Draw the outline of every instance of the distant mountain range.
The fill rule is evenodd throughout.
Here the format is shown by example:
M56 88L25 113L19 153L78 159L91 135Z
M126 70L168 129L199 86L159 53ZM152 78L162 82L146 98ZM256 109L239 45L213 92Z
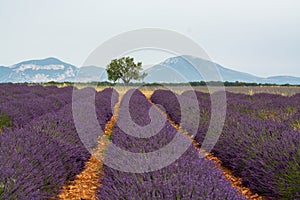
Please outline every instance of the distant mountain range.
M291 84L300 85L300 77L284 76L275 76L264 78L255 76L250 74L229 69L210 61L196 57L184 55L170 58L144 71L146 71L149 75L142 81L150 83L158 82L165 82L174 83L200 81L212 81L219 80L233 82L237 81L242 82L264 83L285 84ZM47 59L25 61L11 66L0 66L0 83L9 82L17 83L28 82L33 82L37 83L54 81L61 82L74 82L107 81L107 75L104 67L91 66L77 67L55 58L45 58Z
M47 59L25 61L11 66L5 67L0 67L0 82L14 82L12 83L32 82L37 83L54 81L59 82L72 82L77 81L81 82L98 81L102 77L103 81L107 81L107 75L105 69L100 67L90 66L86 66L80 68L55 58L45 58Z
M263 77L258 77L250 74L229 69L222 66L216 63L203 59L196 57L185 55L182 56L179 56L170 58L157 65L154 66L147 70L148 75L145 79L145 82L177 82L210 81L214 81L218 80L231 82L240 81L238 82L261 83L286 84L300 85L300 77L286 76L273 76L265 78Z

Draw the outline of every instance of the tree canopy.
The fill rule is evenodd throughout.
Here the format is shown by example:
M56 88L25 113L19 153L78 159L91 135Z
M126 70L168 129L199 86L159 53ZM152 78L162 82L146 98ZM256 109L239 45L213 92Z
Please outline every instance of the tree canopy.
M128 85L128 83L132 80L140 80L144 79L147 75L146 73L142 73L142 62L138 62L136 63L134 62L134 58L128 57L123 57L119 59L113 59L107 67L106 70L108 74L108 79L114 82L118 81L120 78L124 83L124 85Z

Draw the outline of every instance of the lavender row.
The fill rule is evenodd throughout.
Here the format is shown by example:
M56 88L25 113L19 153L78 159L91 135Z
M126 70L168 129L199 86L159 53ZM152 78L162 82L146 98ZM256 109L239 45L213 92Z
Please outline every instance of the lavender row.
M85 163L89 158L90 154L87 147L82 143L82 136L77 133L76 125L73 118L73 108L72 104L68 104L56 112L52 112L36 118L19 129L7 130L0 135L0 158L1 162L0 175L0 199L48 199L53 198L59 193L62 186L69 180L73 180L77 174L81 172ZM96 98L97 106L96 105L97 120L101 126L107 122L112 115L111 104L117 102L117 93L111 89L107 89L102 92L96 94ZM103 130L95 130L87 137L93 137L100 134ZM90 104L80 104L83 108L92 106ZM93 148L97 143L97 138L93 138L95 139Z
M300 161L300 132L292 129L285 125L271 120L262 120L239 114L228 111L228 115L221 137L218 141L213 151L223 162L227 166L233 169L234 173L242 178L244 185L249 187L255 192L270 197L292 199L300 198L300 181L299 167Z
M175 129L157 109L153 109L150 103L140 91L136 90L131 90L126 93L121 102L118 118L112 134L112 143L107 150L104 168L104 175L98 193L99 199L243 199L225 178L223 174L212 162L199 157L199 153L194 147L189 139L179 133ZM155 128L162 126L158 131ZM151 122L153 126L148 126ZM154 153L164 149L159 153ZM136 128L139 126L143 128Z
M227 93L227 110L225 124L222 133L212 151L217 156L221 159L223 164L233 170L234 174L242 178L244 185L250 187L252 191L262 195L277 198L295 199L299 198L300 178L299 170L300 168L300 132L297 123L299 123L299 95L295 95L291 97L283 97L279 95L259 94L251 96L242 94L237 94ZM190 120L188 119L183 120L176 113L180 112L179 101L183 105L190 103L186 99L187 96L192 97L193 91L184 92L183 95L170 95L170 91L159 90L154 92L151 98L153 102L162 105L170 116L177 115L174 120L178 122L178 117L180 125L187 129L193 124L185 122ZM199 102L200 116L200 120L198 124L198 131L195 139L202 145L205 139L209 125L211 107L209 94L196 92L197 99ZM190 119L192 121L196 114L190 110ZM259 113L267 113L263 118ZM202 114L207 112L207 116ZM188 113L188 110L183 111Z

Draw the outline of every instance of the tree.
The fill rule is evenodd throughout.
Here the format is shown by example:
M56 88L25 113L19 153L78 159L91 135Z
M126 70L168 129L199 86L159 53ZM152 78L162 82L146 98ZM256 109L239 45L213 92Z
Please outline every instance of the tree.
M142 63L140 62L135 63L133 58L127 57L123 57L121 58L112 60L109 65L108 64L106 70L108 74L108 79L113 81L114 83L120 79L124 82L124 85L128 85L131 80L140 80L146 77L148 73L141 73L142 69Z

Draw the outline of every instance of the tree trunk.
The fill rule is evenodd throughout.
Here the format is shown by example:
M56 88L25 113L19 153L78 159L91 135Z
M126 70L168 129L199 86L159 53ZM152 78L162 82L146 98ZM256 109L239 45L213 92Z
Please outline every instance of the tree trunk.
M128 86L129 82L130 82L130 80L126 80L125 78L125 80L123 79L124 86Z

